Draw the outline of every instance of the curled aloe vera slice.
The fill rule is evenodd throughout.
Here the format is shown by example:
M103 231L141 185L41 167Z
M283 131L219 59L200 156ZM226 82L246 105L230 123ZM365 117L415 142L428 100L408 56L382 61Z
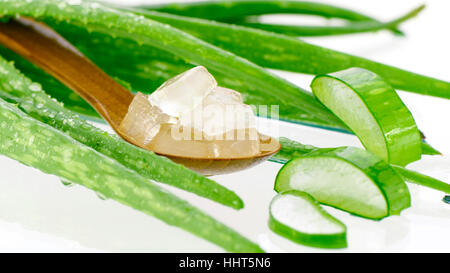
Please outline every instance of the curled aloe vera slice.
M349 127L358 137L366 149L377 155L388 162L403 166L420 158L422 153L420 132L410 112L392 87L376 74L370 71L360 68L351 68L339 72L318 76L312 81L311 86L314 95Z
M275 155L268 160L270 161L283 164L294 158L307 156L311 153L314 153L315 155L328 153L331 151L338 149L342 149L345 147L333 148L321 148L310 145L306 145L283 137L279 139L282 149ZM391 165L401 176L405 182L412 183L437 190L450 194L450 184L417 172L399 166ZM428 154L441 154L427 143L422 143L423 150L428 149Z
M279 192L290 190L297 190L304 191L310 194L319 202L366 218L379 219L392 215L399 214L404 209L410 207L410 194L401 176L388 164L373 154L364 150L352 147L344 147L325 151L314 151L303 157L295 158L287 163L278 173L275 183L275 190Z
M326 248L343 248L347 246L346 237L346 226L341 222L329 214L321 208L319 203L310 195L304 192L298 191L286 191L275 196L270 205L269 227L276 233L288 239L300 244L317 247Z

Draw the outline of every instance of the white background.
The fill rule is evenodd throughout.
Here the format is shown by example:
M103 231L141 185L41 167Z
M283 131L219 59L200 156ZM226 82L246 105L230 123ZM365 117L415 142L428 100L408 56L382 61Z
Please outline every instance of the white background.
M196 251L222 251L220 248L179 229L167 225L153 218L110 200L102 201L92 192L80 186L66 187L61 184L58 178L25 166L5 157L0 157L0 251L34 251L38 252L57 251L147 251L151 252ZM427 8L416 18L402 26L408 37L395 37L388 32L371 33L348 36L305 39L311 42L393 65L426 75L450 81L450 39L448 34L450 2L442 0L426 1ZM349 247L345 251L386 251L391 252L450 251L450 206L441 201L443 194L432 190L420 188L414 185L410 187L412 197L412 207L404 211L401 216L393 216L378 222L351 216L346 213L332 209L326 209L347 225ZM323 250L296 245L274 234L267 228L268 204L274 195L273 182L280 165L268 162L252 169L229 175L212 177L217 181L235 191L245 202L245 209L236 211L172 188L175 193L190 201L271 251L292 251L307 252ZM446 154L450 154L450 131L449 127L450 101L408 93L399 93L412 112L421 130L426 134L428 142ZM359 145L356 137L302 126L280 123L281 135L318 146ZM328 0L327 2L359 10L383 20L390 20L425 1L336 1ZM426 157L410 167L450 182L450 160L445 157ZM275 72L307 89L312 76ZM290 18L270 17L270 21L294 20ZM306 23L319 21L307 19Z

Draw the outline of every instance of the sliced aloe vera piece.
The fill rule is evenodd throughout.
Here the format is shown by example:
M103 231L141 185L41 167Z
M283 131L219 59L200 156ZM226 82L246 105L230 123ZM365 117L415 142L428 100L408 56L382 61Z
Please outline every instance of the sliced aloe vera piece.
M321 148L310 145L306 145L283 137L279 139L282 149L275 155L269 159L270 161L283 164L294 158L307 156L312 153L316 155L325 154L337 149L342 149L345 147L331 148ZM417 172L399 166L391 165L402 177L405 182L412 183L437 190L450 194L450 184ZM428 147L425 149L429 149L429 154L442 154L426 143L422 142L423 147Z
M421 136L413 117L393 88L375 73L361 68L351 68L339 72L318 76L312 81L311 86L314 95L349 127L358 137L366 149L377 155L388 162L403 166L421 158Z
M31 81L17 70L12 63L8 62L0 56L0 98L17 105L27 114L38 120L47 124L68 135L78 141L115 160L138 173L142 176L160 182L165 183L210 199L237 209L243 208L243 202L235 193L219 184L165 158L130 144L116 136L108 134L83 120L46 94L39 84Z
M120 42L112 37L121 38L138 46L136 50L127 50L125 57L114 60L128 60L119 64L117 62L113 65L119 69L136 57L140 60L139 53L149 50L158 49L173 57L204 66L211 71L219 70L224 72L233 80L245 81L249 85L255 88L255 93L263 92L268 97L272 97L283 102L286 108L295 108L297 116L305 113L304 118L310 117L322 125L340 124L339 120L315 100L310 94L285 80L278 77L245 59L203 41L177 29L142 16L108 7L101 3L86 1L77 1L76 5L72 1L49 0L36 0L31 2L24 0L0 1L0 15L5 17L12 16L27 16L39 21L43 21L53 27L60 25L63 29L67 24L96 33L102 33L112 38L113 43ZM107 54L104 49L98 54ZM141 74L133 70L130 74ZM64 35L65 38L72 42L71 38ZM146 63L141 68L147 69ZM144 74L151 73L147 70ZM108 46L108 50L113 50Z
M341 222L329 214L321 208L319 203L310 195L304 192L292 190L280 193L271 201L270 207L269 226L272 231L297 243L310 246L325 248L343 248L347 246L346 237L346 226Z
M320 202L357 215L373 219L380 219L393 214L399 214L404 209L410 207L410 194L401 176L387 163L373 154L361 149L350 147L343 147L325 151L314 151L303 157L295 158L287 163L278 173L275 183L275 191L280 192L293 189L307 192Z

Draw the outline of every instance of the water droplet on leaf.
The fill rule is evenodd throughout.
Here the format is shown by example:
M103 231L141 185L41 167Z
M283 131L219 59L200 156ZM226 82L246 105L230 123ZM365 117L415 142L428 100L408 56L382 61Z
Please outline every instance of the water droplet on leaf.
M71 187L75 185L74 183L67 180L61 178L61 180L60 178L62 184L67 187Z

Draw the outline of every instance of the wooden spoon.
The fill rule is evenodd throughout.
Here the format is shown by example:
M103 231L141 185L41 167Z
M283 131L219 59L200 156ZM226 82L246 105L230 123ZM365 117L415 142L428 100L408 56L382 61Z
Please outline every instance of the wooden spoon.
M56 78L87 101L111 126L118 135L132 144L139 146L137 143L133 143L132 139L120 131L119 127L128 110L130 104L134 97L131 92L115 81L100 69L60 35L46 25L28 18L23 17L4 23L0 23L0 43L20 55ZM219 158L209 159L181 157L159 152L159 154L168 157L174 161L205 175L213 175L233 172L245 169L265 161L280 150L281 146L277 140L263 136L261 142L267 148L258 155L246 158Z

